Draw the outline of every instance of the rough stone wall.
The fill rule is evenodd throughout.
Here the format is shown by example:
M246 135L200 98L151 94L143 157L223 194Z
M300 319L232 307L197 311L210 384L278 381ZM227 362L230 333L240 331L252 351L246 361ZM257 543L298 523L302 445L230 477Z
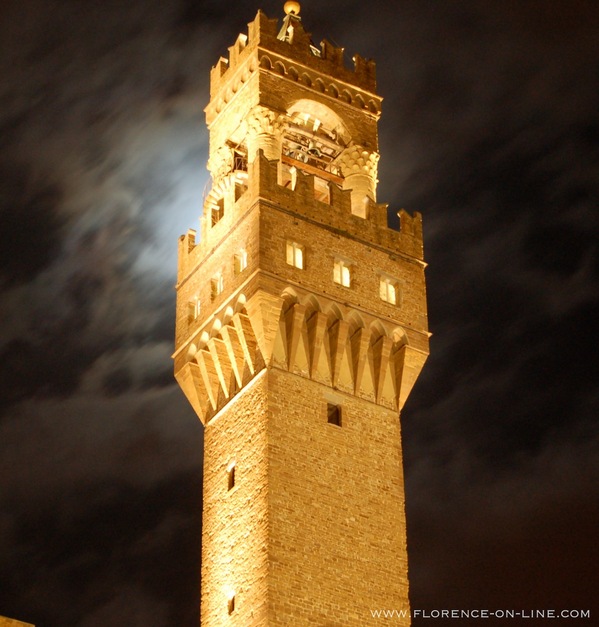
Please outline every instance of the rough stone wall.
M267 476L268 462L267 431L268 381L265 369L242 393L206 426L204 438L204 492L202 542L202 587L201 620L202 627L221 627L225 625L248 627L267 625L268 552L269 548L267 504L269 486ZM228 468L235 462L235 486L229 491ZM235 610L229 617L228 604L231 593L235 595Z
M257 211L243 213L244 203L240 200L234 208L230 205L226 206L224 218L211 229L213 253L201 258L195 257L196 263L189 263L184 272L184 279L178 284L178 299L181 304L177 309L176 332L176 344L178 345L196 331L201 323L219 309L259 266L259 231ZM196 297L200 299L202 315L196 320L189 320L188 313L183 305ZM222 272L225 292L213 299L211 293L211 279L217 272ZM243 248L247 253L248 267L239 274L235 274L234 257Z
M277 368L264 369L245 390L207 425L205 436L203 541L202 564L202 627L239 626L308 626L346 627L378 624L369 611L384 607L409 608L400 425L397 413ZM342 406L342 426L327 423L327 402ZM228 490L228 468L235 462L235 488ZM235 611L229 616L228 601L235 594Z
M272 369L269 374L268 478L269 546L269 625L346 627L378 624L369 611L381 607L409 608L402 462L399 419L396 413L284 371ZM341 405L342 427L327 423L327 402Z
M260 237L261 270L274 273L289 283L303 286L318 293L326 295L342 303L347 303L405 326L421 330L427 328L424 273L422 265L402 257L393 256L389 252L372 247L348 237L345 233L327 229L306 220L294 219L273 207L263 207L261 211ZM401 298L396 306L379 299L379 281L381 274L397 278ZM285 256L286 244L288 240L304 245L305 269L298 269L286 263ZM351 285L347 288L333 281L333 266L336 258L341 258L351 265Z

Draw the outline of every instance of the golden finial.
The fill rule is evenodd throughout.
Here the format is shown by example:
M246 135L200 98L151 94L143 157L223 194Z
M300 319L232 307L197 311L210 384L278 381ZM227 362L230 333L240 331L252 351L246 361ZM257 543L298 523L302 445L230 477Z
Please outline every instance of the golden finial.
M293 15L299 15L301 7L299 2L291 0L290 0L285 3L284 8L285 13L288 15L292 14Z

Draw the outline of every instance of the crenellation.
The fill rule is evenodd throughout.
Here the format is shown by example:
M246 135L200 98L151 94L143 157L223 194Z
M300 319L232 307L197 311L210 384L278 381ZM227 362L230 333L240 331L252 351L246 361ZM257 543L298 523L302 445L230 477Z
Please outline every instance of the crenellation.
M353 67L346 67L344 56L344 49L336 47L325 39L318 48L312 43L310 34L305 31L300 20L293 22L293 37L289 40L283 41L278 36L279 23L277 19L269 19L262 11L258 11L255 20L248 24L248 35L241 34L234 45L229 48L229 58L221 57L211 73L211 96L216 95L222 88L224 82L230 80L230 76L249 55L259 50L260 67L270 69L277 63L282 63L283 58L300 65L294 69L298 76L305 69L310 68L322 76L332 76L348 85L370 93L375 102L380 99L375 96L376 86L376 66L373 60L366 60L358 55L353 56ZM263 59L270 55L278 58L265 67Z
M391 252L407 255L422 263L422 241L421 216L417 213L412 217L402 209L404 228L400 231L389 228L387 216L388 205L369 201L368 208L369 219L364 219L351 214L351 191L342 189L332 182L329 187L331 191L331 202L323 203L314 198L314 175L298 172L297 183L294 190L276 183L278 175L278 163L268 161L262 154L253 167L257 167L261 188L270 201L279 206L368 242L373 242ZM257 176L255 169L250 174L250 179ZM323 211L325 203L328 210Z
M323 39L321 43L321 58L336 66L344 66L344 49L336 47L327 40ZM330 74L335 74L335 72L330 72Z

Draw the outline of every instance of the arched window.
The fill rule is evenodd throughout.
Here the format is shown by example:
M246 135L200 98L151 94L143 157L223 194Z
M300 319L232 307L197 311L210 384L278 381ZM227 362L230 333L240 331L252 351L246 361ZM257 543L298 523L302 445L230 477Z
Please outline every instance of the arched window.
M296 168L321 177L320 171L328 174L323 178L337 183L342 182L335 160L351 139L345 125L339 116L331 109L321 103L307 99L301 99L293 104L287 112L287 125L283 136L282 151L282 160L284 169ZM318 190L320 200L323 192L328 193L328 183L326 187L321 185ZM284 180L292 179L284 176Z

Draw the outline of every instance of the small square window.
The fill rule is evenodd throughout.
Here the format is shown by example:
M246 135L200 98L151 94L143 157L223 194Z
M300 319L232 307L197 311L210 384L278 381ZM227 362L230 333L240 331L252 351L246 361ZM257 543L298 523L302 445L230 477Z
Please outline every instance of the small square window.
M397 305L399 302L399 290L397 282L393 279L386 277L381 276L380 278L379 293L380 299L393 305Z
M188 304L188 315L189 321L193 321L197 319L200 315L201 311L200 301L198 297L193 298Z
M235 254L234 260L234 264L235 274L239 274L244 271L247 267L248 263L248 255L246 250L242 250Z
M351 283L351 265L347 262L340 259L336 259L334 263L334 282L341 285L346 287L350 287Z
M329 424L332 424L337 426L341 426L341 407L338 405L327 403L327 420Z
M287 264L291 265L299 269L304 269L304 247L301 245L295 242L288 241L286 245L286 260Z
M224 280L221 272L217 274L211 280L211 294L213 300L224 291Z

